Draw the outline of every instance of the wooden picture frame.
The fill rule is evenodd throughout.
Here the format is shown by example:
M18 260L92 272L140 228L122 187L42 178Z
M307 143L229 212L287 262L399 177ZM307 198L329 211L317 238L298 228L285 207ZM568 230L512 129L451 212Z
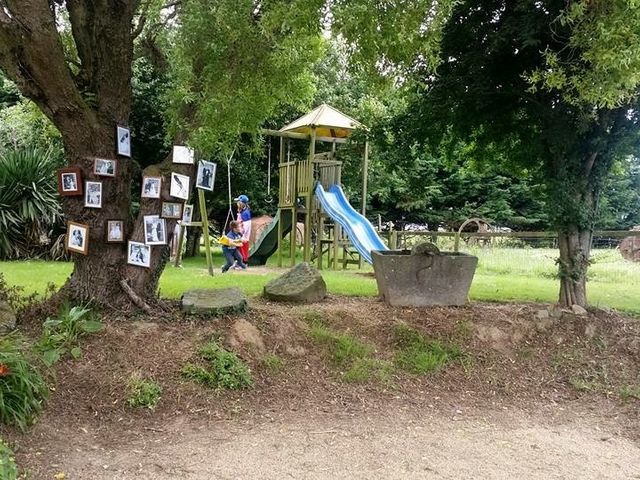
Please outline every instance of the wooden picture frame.
M182 219L182 203L176 202L162 202L161 215L162 218L171 219Z
M148 268L150 267L151 247L150 246L140 242L128 241L127 250L127 263L131 265L143 267Z
M60 196L79 196L83 195L83 186L81 169L78 167L65 167L57 170L58 192Z
M121 125L116 125L116 151L118 155L125 156L131 158L131 135L130 130L128 127Z
M90 181L85 181L85 208L94 208L98 209L102 208L103 193L102 182Z
M116 219L111 219L106 221L105 238L105 243L124 243L125 241L124 220Z
M154 198L159 199L161 195L162 177L148 176L144 176L142 181L142 185L141 198Z
M72 252L87 255L88 251L89 237L89 226L87 225L71 221L67 221L67 234L65 240L65 248L68 252Z
M116 160L100 158L94 158L94 174L98 176L115 177L117 169L117 162Z

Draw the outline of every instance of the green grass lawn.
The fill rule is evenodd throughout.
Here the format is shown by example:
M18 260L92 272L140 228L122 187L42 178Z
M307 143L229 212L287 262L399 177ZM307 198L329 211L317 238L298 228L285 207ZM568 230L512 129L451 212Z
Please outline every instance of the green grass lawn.
M551 249L503 248L478 248L471 251L479 257L479 264L470 292L472 299L486 301L529 301L556 302L559 287L555 262L558 251ZM590 303L595 306L605 306L640 315L640 264L624 261L616 250L595 250L589 273L588 292ZM178 268L168 265L160 280L160 292L163 297L177 298L188 288L239 286L249 295L259 295L265 283L278 275L275 256L270 259L267 265L268 269L250 269L245 272L230 272L223 275L218 272L223 262L220 252L214 254L215 276L209 277L204 257L184 259L183 267ZM34 261L0 262L0 270L9 284L24 286L25 293L44 292L48 281L60 286L72 271L72 264L63 262ZM376 296L377 289L374 277L362 275L373 270L368 264L360 272L352 265L348 271L322 270L330 293L354 296Z

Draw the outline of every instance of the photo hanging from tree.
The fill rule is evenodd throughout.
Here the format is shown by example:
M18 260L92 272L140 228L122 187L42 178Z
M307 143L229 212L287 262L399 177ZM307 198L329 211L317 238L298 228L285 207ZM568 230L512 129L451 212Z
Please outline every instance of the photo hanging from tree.
M143 243L132 241L128 241L128 249L127 262L132 265L143 267L150 267L151 247Z
M187 200L189 195L189 176L178 174L172 171L171 178L170 195L174 197L182 199Z
M115 177L116 173L117 164L116 160L105 159L99 158L95 158L94 165L94 173L99 176Z
M106 240L107 243L124 243L124 220L109 220L108 219L106 233L107 231Z
M117 126L116 131L117 150L117 154L122 156L131 157L131 137L129 128L122 126Z
M81 170L77 167L68 167L57 170L58 186L58 193L62 196L79 196L83 194L83 188Z
M86 255L88 251L89 231L88 225L78 223L69 221L67 225L67 233L65 246L67 251L78 253Z
M212 162L204 161L200 161L198 165L198 169L196 183L196 187L204 190L213 191L215 179L216 169L216 164Z
M187 225L191 224L192 220L193 212L193 205L189 204L185 204L184 207L182 217L182 224L186 226Z
M102 208L102 182L97 182L87 181L85 184L85 207L90 208Z
M193 164L195 156L194 150L188 147L184 146L180 146L174 145L173 148L173 153L172 157L173 163L186 164Z
M144 178L143 176L141 198L160 198L161 187L162 177L149 177L145 176Z
M144 225L145 244L150 245L162 245L167 243L166 232L166 224L165 220L157 215L148 215L143 217Z
M162 202L162 211L161 215L163 218L174 219L180 219L182 215L182 204L175 202Z

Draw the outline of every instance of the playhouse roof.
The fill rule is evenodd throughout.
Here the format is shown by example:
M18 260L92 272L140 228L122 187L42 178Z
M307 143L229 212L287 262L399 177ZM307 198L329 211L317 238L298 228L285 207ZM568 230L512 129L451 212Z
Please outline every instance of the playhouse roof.
M316 128L316 136L323 137L344 138L349 136L354 129L364 127L361 123L330 106L326 104L322 104L315 109L280 129L281 132L295 132L310 135L312 128Z

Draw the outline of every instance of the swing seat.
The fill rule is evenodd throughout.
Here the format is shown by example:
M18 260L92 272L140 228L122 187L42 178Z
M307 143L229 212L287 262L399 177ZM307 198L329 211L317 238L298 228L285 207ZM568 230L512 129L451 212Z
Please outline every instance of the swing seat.
M232 242L226 235L222 235L218 240L218 243L224 246L233 246Z

